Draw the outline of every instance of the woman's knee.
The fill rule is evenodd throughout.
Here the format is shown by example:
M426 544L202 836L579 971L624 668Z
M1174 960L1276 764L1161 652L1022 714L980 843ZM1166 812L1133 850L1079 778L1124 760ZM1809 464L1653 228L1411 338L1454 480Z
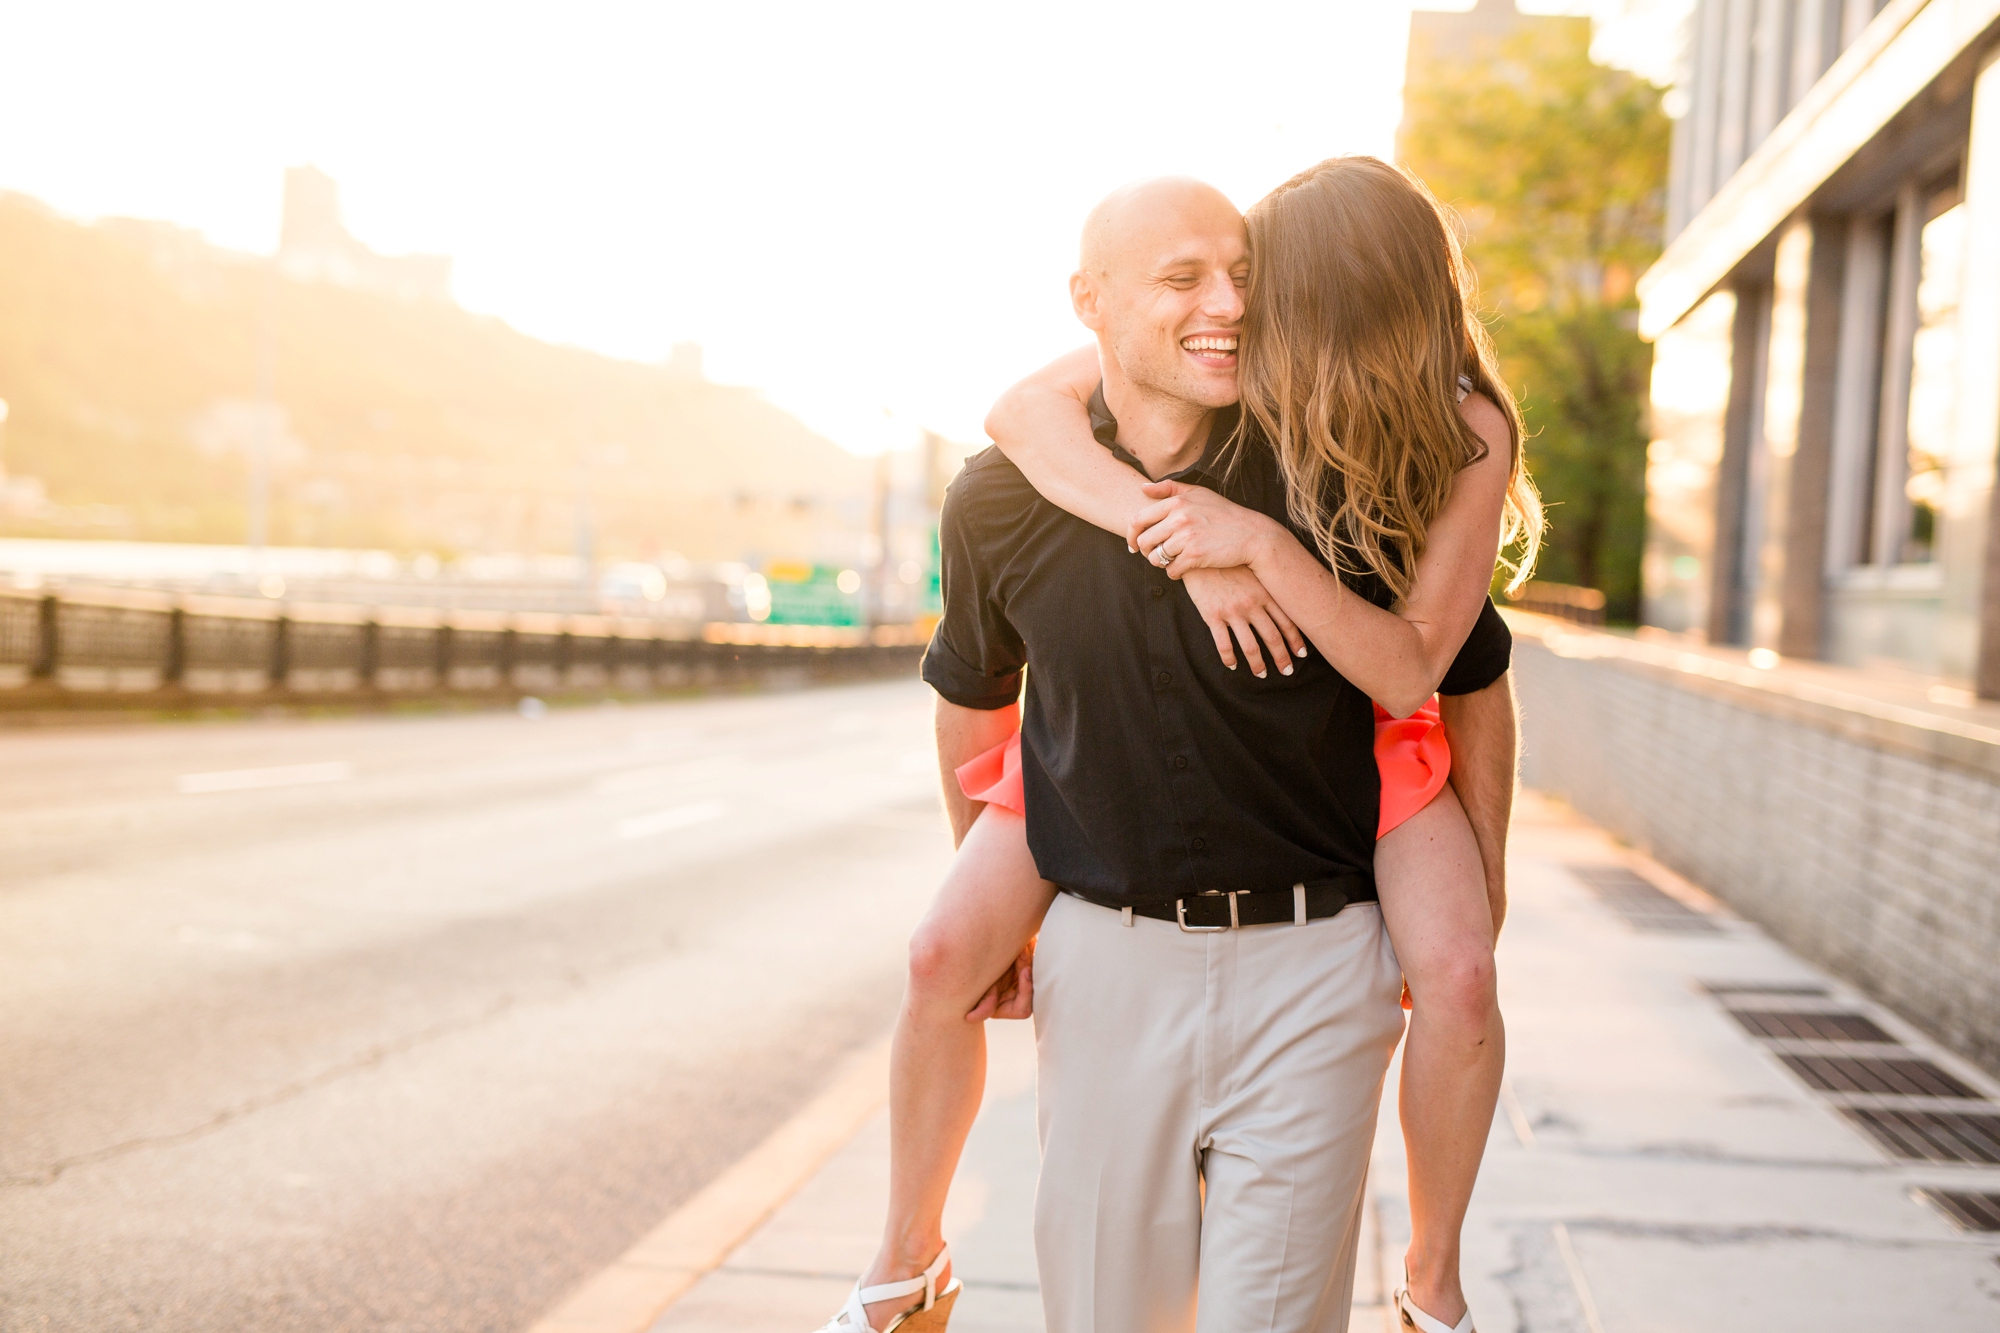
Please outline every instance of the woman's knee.
M919 925L910 940L908 959L908 987L912 1000L918 1002L957 1000L970 981L971 953L963 937L928 918Z
M1497 981L1493 954L1489 949L1469 947L1455 950L1426 970L1426 975L1412 984L1412 999L1417 1008L1432 1011L1426 1016L1460 1027L1482 1030L1497 1016Z

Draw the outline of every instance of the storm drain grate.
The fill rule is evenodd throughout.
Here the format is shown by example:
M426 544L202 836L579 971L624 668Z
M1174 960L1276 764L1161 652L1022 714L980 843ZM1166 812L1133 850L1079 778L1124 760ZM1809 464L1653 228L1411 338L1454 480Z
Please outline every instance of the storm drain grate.
M1727 1011L1745 1030L1758 1037L1789 1040L1889 1043L1895 1039L1871 1019L1862 1014L1842 1012L1799 1012L1732 1009Z
M1824 1056L1781 1053L1777 1057L1812 1087L1824 1092L1938 1097L1977 1098L1980 1094L1934 1063L1917 1057Z
M1571 865L1566 867L1591 893L1637 930L1673 933L1720 933L1720 927L1708 916L1689 907L1630 870L1621 867L1598 865Z
M2000 1232L2000 1194L1952 1190L1924 1187L1914 1191L1916 1195L1942 1212L1961 1229L1980 1232Z
M1897 1110L1869 1107L1843 1107L1844 1116L1859 1125L1891 1153L1904 1159L1937 1162L2000 1165L2000 1114L1947 1111L1942 1112Z

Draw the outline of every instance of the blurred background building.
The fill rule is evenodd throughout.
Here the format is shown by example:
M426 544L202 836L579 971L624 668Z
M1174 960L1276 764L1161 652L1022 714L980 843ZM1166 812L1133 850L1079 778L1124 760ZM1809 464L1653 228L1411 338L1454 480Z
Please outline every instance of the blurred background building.
M2000 445L2000 0L1693 0L1658 83L1590 59L1607 37L1485 0L1468 15L1417 17L1402 154L1460 212L1508 379L1526 411L1529 460L1550 504L1548 549L1537 577L1575 586L1525 604L1570 613L1598 597L1615 634L1522 620L1515 661L1524 717L1525 776L1713 891L1805 955L1878 997L1989 1069L2000 1069L2000 911L2000 705L2000 590L1995 464Z
M684 342L651 366L540 341L454 304L448 257L378 255L346 229L334 180L313 166L285 172L281 242L271 258L224 250L173 224L129 219L76 223L19 194L0 195L0 357L10 408L0 469L0 585L40 589L112 584L175 591L269 593L357 603L658 613L700 605L708 619L773 617L836 624L911 620L934 608L935 465L954 467L967 451L934 439L882 460L854 455L748 389L710 381L699 344ZM745 592L745 579L782 585L774 602Z
M2000 441L2000 91L1995 4L1862 0L1698 0L1689 27L1685 113L1675 126L1666 251L1640 284L1643 333L1656 339L1644 621L1794 658L1911 669L2000 698L2000 549L1992 516L1996 441Z
M417 255L394 257L378 255L350 235L341 219L336 181L312 165L292 167L286 170L278 265L287 276L303 281L324 281L407 300L451 301L451 259L443 256Z

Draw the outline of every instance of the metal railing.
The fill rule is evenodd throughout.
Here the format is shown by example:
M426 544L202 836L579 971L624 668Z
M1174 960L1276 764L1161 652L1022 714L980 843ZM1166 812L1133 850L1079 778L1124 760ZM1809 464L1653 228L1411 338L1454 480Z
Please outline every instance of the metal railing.
M637 692L736 683L844 678L913 670L927 636L924 625L863 629L718 623L664 627L659 621L597 616L284 603L235 598L180 597L141 591L101 590L38 596L0 592L0 707L111 701L233 703L252 698L349 699L444 692L514 694L600 688Z
M1516 592L1507 594L1507 604L1520 610L1549 616L1584 625L1601 626L1605 623L1606 595L1595 588L1531 581Z

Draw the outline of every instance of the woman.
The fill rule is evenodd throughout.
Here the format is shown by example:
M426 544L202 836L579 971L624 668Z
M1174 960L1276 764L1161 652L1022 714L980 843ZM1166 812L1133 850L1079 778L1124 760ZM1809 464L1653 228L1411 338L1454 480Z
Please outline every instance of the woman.
M1233 666L1233 641L1262 676L1260 644L1280 665L1308 639L1339 672L1383 706L1383 819L1375 860L1382 910L1414 1000L1400 1101L1410 1158L1413 1237L1399 1309L1420 1333L1468 1333L1472 1326L1457 1277L1458 1235L1497 1096L1504 1038L1493 994L1492 946L1501 906L1489 900L1471 827L1447 785L1435 714L1400 724L1429 700L1482 607L1500 547L1520 538L1532 564L1540 510L1521 463L1519 422L1469 298L1471 279L1444 213L1419 182L1372 158L1341 158L1323 163L1280 187L1247 214L1252 265L1239 367L1245 447L1274 448L1286 478L1296 533L1197 487L1147 482L1093 441L1084 405L1098 378L1095 348L1073 353L1009 392L988 420L989 433L1048 500L1128 538L1136 551L1188 585ZM984 984L1030 939L1053 890L1036 876L1004 747L961 770L968 797L989 802L966 831L955 868L915 940L892 1077L892 1214L882 1250L830 1331L941 1329L956 1293L938 1226L944 1198L983 1083L983 1037L965 1019L1027 1010L1027 955L992 989Z

